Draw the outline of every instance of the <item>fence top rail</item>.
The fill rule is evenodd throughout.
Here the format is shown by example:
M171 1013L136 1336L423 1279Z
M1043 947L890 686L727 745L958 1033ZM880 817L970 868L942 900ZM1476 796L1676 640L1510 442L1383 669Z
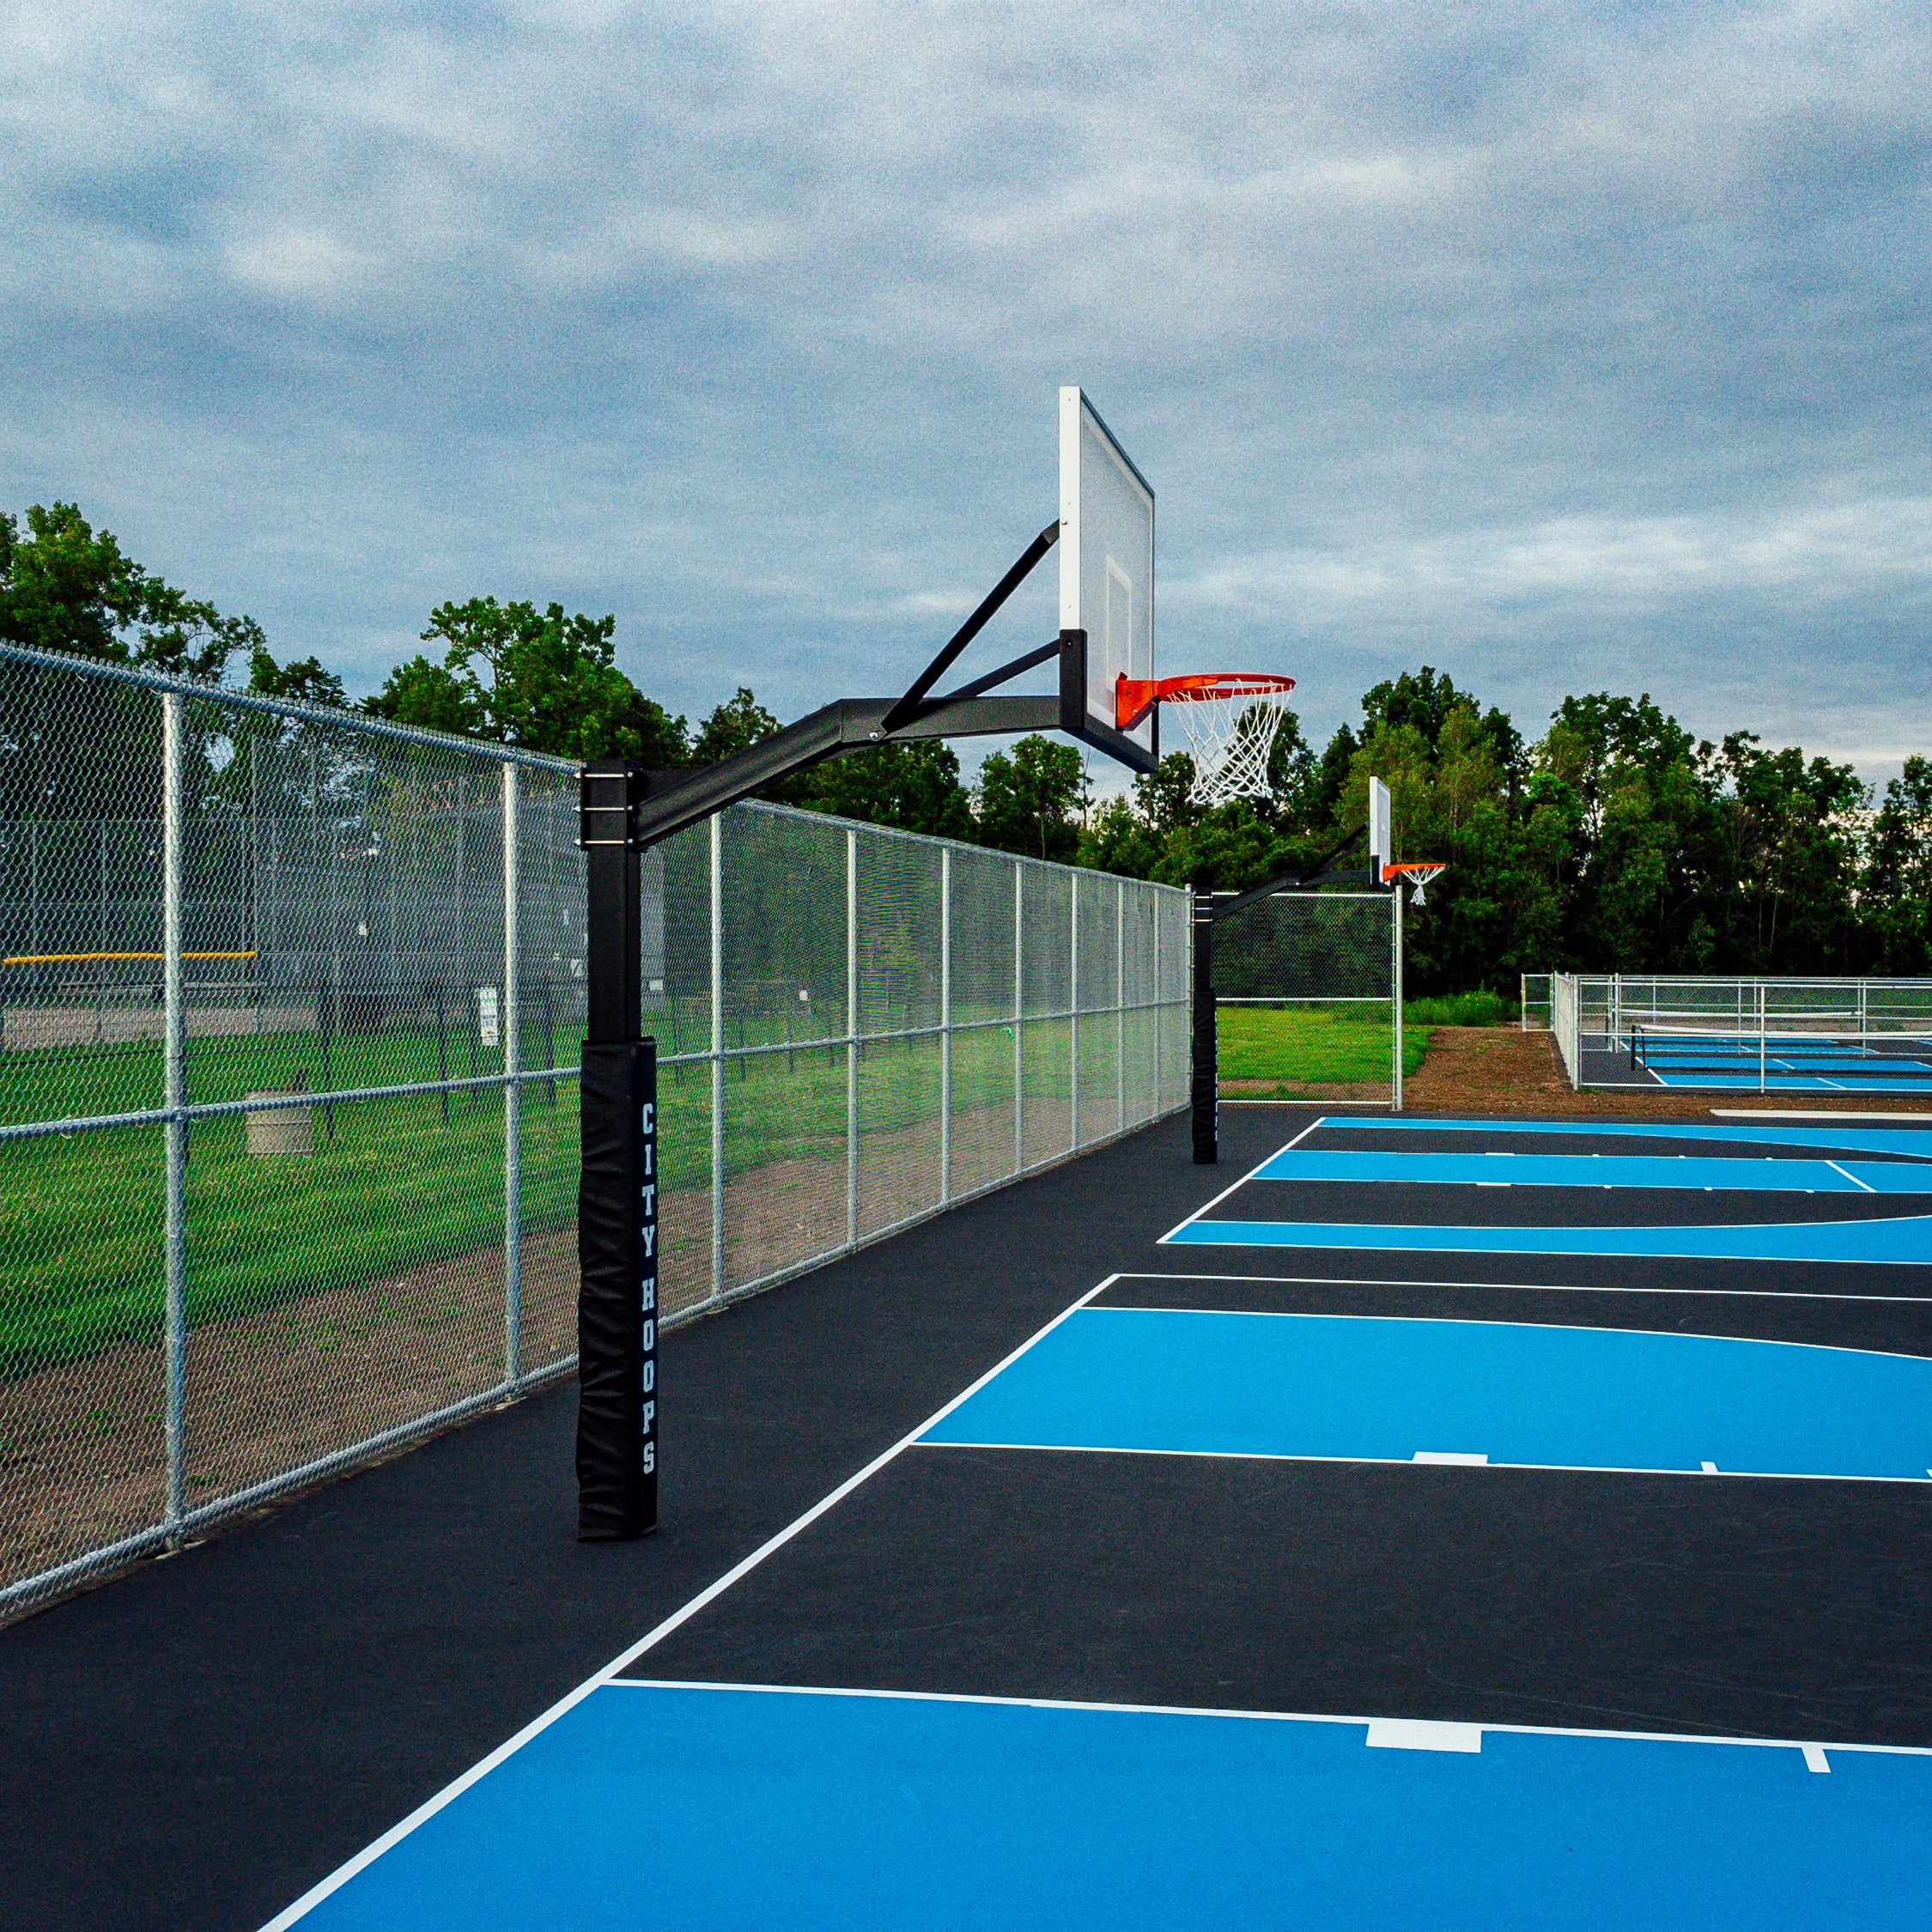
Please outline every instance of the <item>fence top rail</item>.
M1127 885L1155 896L1190 901L1189 889L1115 873L1093 867L1071 866L997 848L786 805L753 799L726 809L728 813L740 810L756 815L780 817L818 827L831 827L930 848L945 848L1051 874Z
M12 661L162 692L169 692L236 708L330 726L356 734L470 754L491 763L516 765L573 776L581 769L579 762L392 721L297 699L272 697L149 667L0 641L0 661ZM857 831L902 842L993 856L1038 871L1129 884L1157 896L1188 898L1186 889L1031 857L1028 855L759 800L744 801L747 811Z
M512 764L573 775L580 768L576 762L498 744L394 722L299 699L271 697L149 667L0 641L0 661L12 661L252 711L327 725L358 734L465 753L496 764Z
M1892 977L1875 975L1682 975L1578 972L1556 975L1585 986L1687 988L1729 989L1743 987L1799 987L1831 988L1890 987L1932 989L1932 977Z

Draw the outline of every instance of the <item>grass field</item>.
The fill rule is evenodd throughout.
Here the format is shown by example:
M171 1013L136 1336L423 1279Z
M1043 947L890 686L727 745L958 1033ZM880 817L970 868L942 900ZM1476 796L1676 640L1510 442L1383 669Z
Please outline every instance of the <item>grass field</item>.
M252 1157L240 1114L192 1122L185 1200L190 1321L239 1314L487 1248L502 1238L505 1129L501 1089L312 1106L311 1155ZM0 1143L0 1374L12 1375L161 1330L164 1293L162 1127L146 1125ZM779 1051L727 1062L724 1164L727 1177L844 1156L848 1130L847 1060L843 1046ZM161 1048L142 1042L100 1048L21 1051L0 1057L0 1115L9 1121L80 1118L158 1105ZM565 1080L525 1086L521 1117L521 1219L529 1235L574 1218L578 1170L577 1086ZM940 1043L931 1036L866 1045L860 1054L858 1097L861 1137L871 1142L937 1119L940 1094ZM304 1033L191 1042L189 1100L200 1103L319 1082L320 1041ZM439 1043L434 1030L338 1036L330 1042L329 1078L335 1088L395 1084L471 1072L468 1041ZM711 1068L703 1063L660 1071L660 1160L667 1193L708 1186L712 1162ZM954 1036L954 1109L1011 1105L1012 1029L997 1024ZM1070 1069L1065 1023L1028 1024L1024 1088L1029 1103L1065 1096ZM1110 1074L1112 1022L1090 1031L1083 1069L1089 1080ZM477 1072L498 1072L501 1054L479 1052Z
M1370 1004L1344 1003L1332 1005L1301 1005L1279 1006L1223 1005L1218 1012L1218 1072L1221 1081L1279 1082L1288 1093L1310 1087L1372 1086L1389 1081L1393 1048L1388 1008ZM1510 1004L1487 992L1437 997L1404 1004L1403 1066L1405 1078L1417 1072L1427 1054L1434 1026L1507 1024L1514 1017Z

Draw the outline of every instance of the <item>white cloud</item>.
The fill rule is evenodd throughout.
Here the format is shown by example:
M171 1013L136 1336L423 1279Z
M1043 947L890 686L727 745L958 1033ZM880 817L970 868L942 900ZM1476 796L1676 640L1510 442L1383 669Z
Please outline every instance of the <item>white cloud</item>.
M1729 3L1638 14L1504 1L1487 8L823 4L108 4L47 0L0 29L0 503L76 496L144 559L371 682L440 598L490 590L614 610L632 670L682 709L746 682L791 714L839 690L884 689L930 648L1052 511L1053 386L1091 387L1161 490L1164 633L1170 662L1301 656L1309 725L1338 722L1364 684L1425 655L1533 724L1565 689L1647 682L1701 729L1748 724L1884 761L1932 738L1924 292L1932 128L1932 20L1905 3ZM1031 642L1052 617L1036 586L1003 623Z

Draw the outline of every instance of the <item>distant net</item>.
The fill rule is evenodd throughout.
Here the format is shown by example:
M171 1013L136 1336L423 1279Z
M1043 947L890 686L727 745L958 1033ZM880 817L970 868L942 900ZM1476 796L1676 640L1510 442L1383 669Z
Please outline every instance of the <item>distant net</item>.
M1629 1065L1649 1070L1668 1083L1707 1075L1771 1076L1852 1088L1868 1082L1905 1080L1932 1089L1932 1029L1921 1021L1911 1028L1737 1028L1653 1021L1632 1024L1628 1030Z

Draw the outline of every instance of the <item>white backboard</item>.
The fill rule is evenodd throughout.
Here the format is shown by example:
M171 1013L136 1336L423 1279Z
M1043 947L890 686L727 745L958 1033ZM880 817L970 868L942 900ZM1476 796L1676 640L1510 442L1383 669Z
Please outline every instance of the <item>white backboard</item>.
M1378 885L1383 882L1382 867L1394 861L1391 830L1391 799L1388 786L1378 778L1371 776L1369 781L1369 842L1372 881Z
M1060 389L1060 629L1085 630L1088 638L1087 699L1091 720L1111 730L1116 728L1115 686L1119 676L1151 679L1154 675L1154 495L1151 489L1078 386ZM1151 715L1129 736L1151 750L1154 728Z

